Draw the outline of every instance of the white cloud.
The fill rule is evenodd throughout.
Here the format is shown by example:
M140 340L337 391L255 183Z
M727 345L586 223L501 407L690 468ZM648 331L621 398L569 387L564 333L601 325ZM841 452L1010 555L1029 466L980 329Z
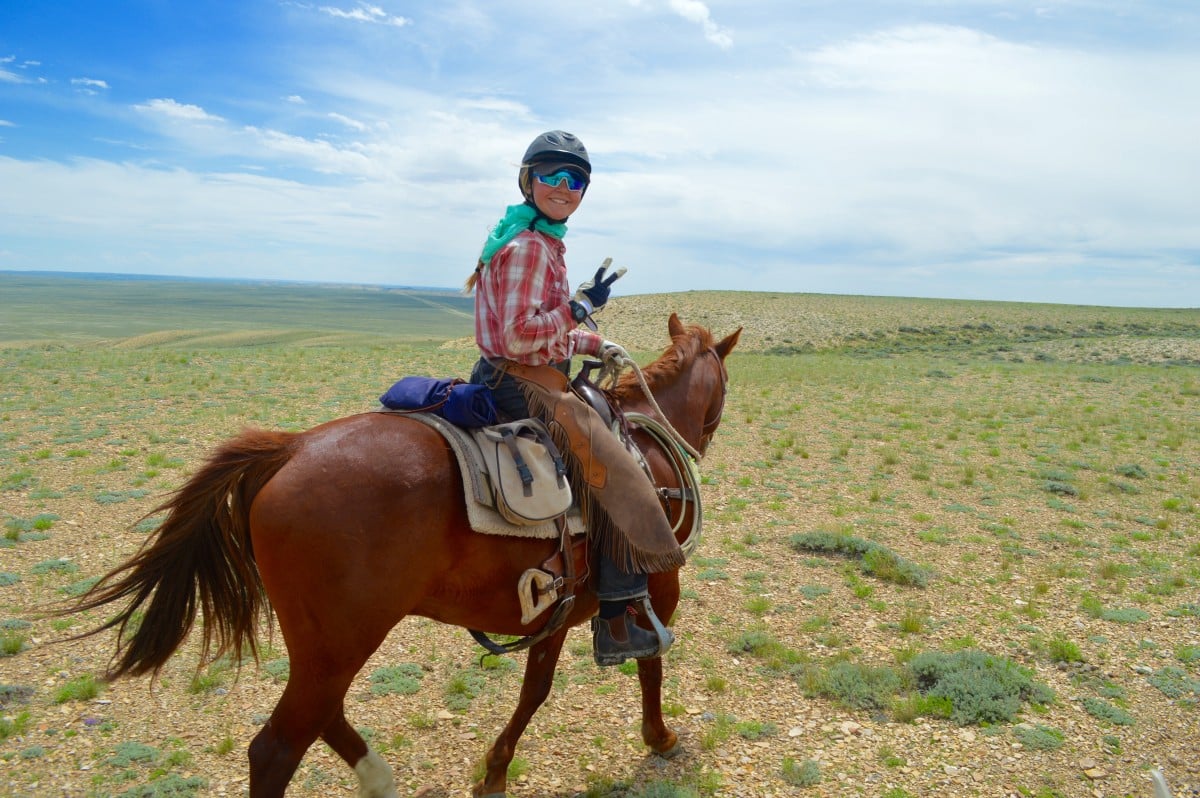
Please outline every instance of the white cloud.
M723 29L712 20L708 6L700 0L668 0L670 9L689 22L700 25L707 40L723 49L727 49L733 46L732 37L727 30Z
M290 161L319 172L343 175L365 175L370 173L372 165L368 157L354 148L339 148L326 141L301 137L274 130L247 126L241 131L249 136L251 146L242 150L248 154Z
M79 236L79 252L105 251L114 259L145 244L145 270L203 274L253 274L423 284L456 285L503 206L517 200L516 163L534 133L559 126L581 134L596 164L596 178L570 230L570 263L580 274L609 254L632 269L621 290L635 292L712 288L956 296L1007 299L1163 303L1158 297L1200 296L1195 219L1200 217L1200 152L1192 140L1200 125L1200 55L1181 50L1052 45L1010 34L1012 26L925 24L809 30L810 20L783 0L769 13L735 4L674 0L603 4L592 18L543 0L504 10L475 0L453 0L413 25L413 47L345 52L294 48L305 56L275 63L264 98L232 94L219 107L224 116L170 98L135 105L141 120L171 144L134 132L110 131L142 163L110 164L59 157L60 164L0 160L0 185L30 186L30 200L0 197L0 241L58 218ZM564 80L527 81L551 53L562 56ZM736 29L738 46L717 54L693 25L718 38ZM362 3L341 16L376 23L384 11ZM200 96L181 85L140 95ZM279 63L292 65L286 82L274 81ZM47 228L46 241L74 239ZM528 45L560 41L559 51Z
M106 89L110 88L106 81L88 78L72 78L70 82L75 86L91 89Z
M4 119L0 119L0 127L16 127L15 123Z
M193 104L182 104L172 99L153 99L133 106L136 110L176 120L195 122L224 122L222 117L210 114L200 107Z
M327 6L320 7L321 11L333 17L368 23L379 24L397 27L403 27L411 24L413 20L400 16L390 15L380 7L360 2L357 7L348 10Z
M360 132L364 132L368 130L368 126L360 121L351 118L338 113L327 113L328 118L332 119L347 127Z
M72 78L70 82L80 93L91 95L96 95L99 90L107 90L110 88L106 81L87 78Z

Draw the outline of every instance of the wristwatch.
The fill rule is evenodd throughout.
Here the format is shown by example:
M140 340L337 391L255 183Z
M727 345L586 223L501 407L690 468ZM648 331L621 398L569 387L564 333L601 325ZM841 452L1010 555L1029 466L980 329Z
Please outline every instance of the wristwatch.
M572 299L569 304L572 318L577 323L583 323L588 315L588 311L584 305Z

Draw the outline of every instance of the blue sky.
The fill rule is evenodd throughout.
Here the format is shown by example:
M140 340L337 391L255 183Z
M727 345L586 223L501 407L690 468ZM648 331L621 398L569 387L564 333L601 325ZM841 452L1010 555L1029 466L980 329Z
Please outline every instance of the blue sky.
M544 130L562 127L581 136L593 157L596 179L569 227L568 258L575 280L585 279L605 255L630 268L617 293L725 289L961 298L1136 306L1200 307L1200 8L1194 1L1040 0L596 0L592 2L358 1L98 2L6 3L0 28L0 270L90 271L457 287L470 272L489 227L518 196L515 169L528 141Z

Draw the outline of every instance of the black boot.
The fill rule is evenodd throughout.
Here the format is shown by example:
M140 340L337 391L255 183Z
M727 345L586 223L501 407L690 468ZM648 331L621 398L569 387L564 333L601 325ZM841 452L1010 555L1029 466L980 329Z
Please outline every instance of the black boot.
M657 656L660 650L660 640L656 633L638 626L627 611L611 619L596 617L592 619L593 642L595 662L601 666L619 665L629 658L641 659Z

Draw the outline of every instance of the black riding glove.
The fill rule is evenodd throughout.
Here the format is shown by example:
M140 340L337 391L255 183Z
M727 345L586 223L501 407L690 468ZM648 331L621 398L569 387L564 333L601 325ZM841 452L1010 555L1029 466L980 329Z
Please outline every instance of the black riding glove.
M572 316L577 322L584 323L593 330L597 329L594 322L590 317L592 313L602 308L608 301L611 291L611 285L627 271L625 267L621 267L609 276L605 274L612 262L612 258L606 258L592 279L581 284L577 290L571 303Z

